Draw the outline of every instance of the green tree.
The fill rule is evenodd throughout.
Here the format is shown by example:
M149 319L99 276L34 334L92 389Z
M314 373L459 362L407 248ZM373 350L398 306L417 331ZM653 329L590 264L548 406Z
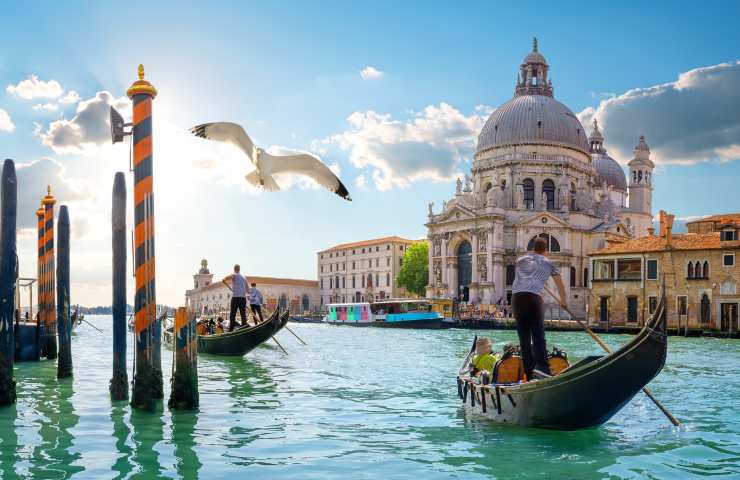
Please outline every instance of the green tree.
M403 257L403 262L397 278L397 284L411 293L421 297L425 296L426 289L429 274L428 269L428 243L424 241L412 244L407 248Z

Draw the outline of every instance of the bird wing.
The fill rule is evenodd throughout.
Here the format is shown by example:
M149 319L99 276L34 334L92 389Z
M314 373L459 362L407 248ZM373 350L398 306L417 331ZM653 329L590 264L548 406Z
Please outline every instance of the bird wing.
M198 125L189 130L195 136L215 141L232 143L242 150L250 159L254 164L255 160L253 157L255 146L251 139L240 124L229 122L215 122Z
M261 163L270 174L290 173L302 175L311 178L323 187L337 194L342 198L351 201L351 198L347 189L338 177L322 162L317 158L309 154L277 155L273 155L263 152L261 155Z

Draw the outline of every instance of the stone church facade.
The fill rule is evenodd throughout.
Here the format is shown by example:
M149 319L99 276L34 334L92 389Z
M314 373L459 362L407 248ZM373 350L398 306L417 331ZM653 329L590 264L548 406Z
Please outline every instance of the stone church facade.
M429 205L427 228L430 247L428 297L458 297L478 303L495 303L510 299L516 258L529 249L537 236L546 237L550 247L549 255L560 267L571 305L577 315L585 317L588 303L589 253L605 247L608 239L623 240L646 234L652 223L651 203L653 165L645 139L641 137L635 149L628 178L617 162L607 155L602 134L595 120L588 138L582 124L568 107L555 100L547 62L540 52L535 38L533 49L522 62L513 98L496 109L491 115L480 133L470 176L458 180L454 197L443 203L441 211L435 213L433 203Z

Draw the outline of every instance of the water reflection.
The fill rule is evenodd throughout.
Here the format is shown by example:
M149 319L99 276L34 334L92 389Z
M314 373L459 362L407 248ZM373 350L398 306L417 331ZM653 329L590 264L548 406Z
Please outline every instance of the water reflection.
M16 456L18 452L18 436L16 432L17 406L15 404L0 408L0 477L4 479L16 477Z
M161 400L152 412L132 409L130 417L134 449L130 460L134 463L135 473L132 478L158 478L164 470L160 462L159 453L156 447L163 441L164 421L162 415Z
M113 434L116 440L115 446L118 453L117 458L112 467L112 470L118 473L117 479L127 478L135 466L131 463L133 448L132 449L133 440L131 436L132 431L129 422L129 406L124 402L118 402L112 406L111 418L113 425Z
M193 412L184 412L174 411L172 414L172 440L175 445L176 466L177 472L183 479L197 479L202 464L195 451L195 428L197 421L197 413Z

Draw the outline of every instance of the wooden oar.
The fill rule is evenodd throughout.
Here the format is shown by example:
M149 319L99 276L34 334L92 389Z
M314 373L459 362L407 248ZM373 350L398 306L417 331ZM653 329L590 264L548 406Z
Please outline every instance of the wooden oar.
M285 324L284 328L297 338L299 341L305 345L307 345L308 344L304 341L294 332L286 325Z
M611 349L586 325L578 319L576 317L569 308L561 306L571 317L574 320L588 333L605 352L612 353ZM674 417L660 401L655 398L651 391L647 387L643 387L642 390L648 397L655 404L674 426L680 426L680 422ZM544 286L544 290L555 300L559 303L561 302L550 289L546 286Z
M288 355L288 353L286 349L280 344L274 336L271 336L272 340L276 343L285 354ZM221 282L233 293L233 291L232 287L228 285L229 284L224 281ZM245 322L246 324L246 319Z
M83 318L79 319L79 320L86 323L90 326L96 330L100 333L104 333L103 331L88 321Z

